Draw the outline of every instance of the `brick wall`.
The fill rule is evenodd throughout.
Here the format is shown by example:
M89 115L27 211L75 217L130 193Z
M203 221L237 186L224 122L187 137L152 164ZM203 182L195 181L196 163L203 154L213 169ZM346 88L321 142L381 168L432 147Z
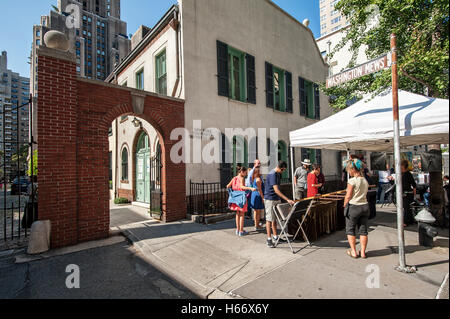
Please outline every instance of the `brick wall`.
M133 202L134 200L134 194L133 190L123 189L118 189L118 197L128 199L128 201Z
M138 91L113 85L77 78L75 64L69 54L64 54L47 48L38 51L38 99L39 189L39 219L52 221L52 233L51 244L53 248L71 245L81 242L108 237L110 220L109 205L109 170L108 129L114 119L125 114L133 115L132 92ZM163 170L162 168L163 213L162 220L168 222L186 218L186 169L184 164L173 164L170 160L170 149L178 141L170 141L170 134L173 129L184 126L184 102L139 91L139 94L146 94L143 114L136 115L149 122L157 131L161 142Z

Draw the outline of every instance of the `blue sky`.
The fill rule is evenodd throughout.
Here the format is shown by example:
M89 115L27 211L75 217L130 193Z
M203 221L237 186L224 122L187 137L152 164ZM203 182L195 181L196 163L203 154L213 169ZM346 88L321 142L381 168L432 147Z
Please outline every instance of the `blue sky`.
M25 76L29 76L29 70L28 59L31 50L32 36L32 26L40 23L40 16L50 13L51 6L57 4L57 0L0 0L0 51L8 51L8 68ZM122 0L122 19L128 23L128 34L134 33L141 24L152 27L170 7L177 0ZM274 0L274 2L301 22L306 18L310 19L311 23L311 28L316 37L320 36L319 13L319 0Z

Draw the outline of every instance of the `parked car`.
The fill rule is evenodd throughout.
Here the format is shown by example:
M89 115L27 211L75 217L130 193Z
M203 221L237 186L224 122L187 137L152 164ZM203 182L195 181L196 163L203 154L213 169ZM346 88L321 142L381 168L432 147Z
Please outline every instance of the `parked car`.
M26 194L27 192L28 186L30 183L28 179L28 177L21 176L20 179L20 191L19 188L19 184L17 176L13 181L11 185L11 195L13 195Z

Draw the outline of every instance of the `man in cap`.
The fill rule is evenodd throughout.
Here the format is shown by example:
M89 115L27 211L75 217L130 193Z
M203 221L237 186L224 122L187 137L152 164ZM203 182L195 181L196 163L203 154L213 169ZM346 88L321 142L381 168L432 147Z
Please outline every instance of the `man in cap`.
M302 163L301 161L302 166L297 169L294 175L295 193L295 200L300 200L306 197L307 191L307 177L309 173L309 170L311 166L311 162L309 159L305 159Z

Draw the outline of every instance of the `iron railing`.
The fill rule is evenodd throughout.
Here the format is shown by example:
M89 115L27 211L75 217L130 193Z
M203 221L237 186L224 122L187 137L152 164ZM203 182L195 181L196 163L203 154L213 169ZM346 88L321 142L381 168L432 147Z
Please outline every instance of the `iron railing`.
M3 206L0 210L0 218L3 222L0 232L0 242L28 237L28 231L33 221L37 220L37 201L35 201L36 196L35 174L33 165L34 159L34 145L36 144L33 138L33 127L32 122L33 116L32 97L30 96L28 102L20 105L16 101L16 107L7 106L4 101L2 111L3 123L3 139L1 142L3 146L3 164L2 162L3 176L2 184L3 190ZM21 153L20 128L20 121L21 117L19 111L23 108L28 106L29 112L29 140L27 144L29 151L31 166L30 172L31 188L31 193L27 202L22 201L22 178L26 175L27 165L23 165L21 158ZM17 198L12 196L13 183L15 187L14 178L11 184L11 190L8 195L8 172L12 178L12 170L9 165L7 167L7 156L6 151L11 148L6 147L10 140L6 138L6 116L10 114L11 118L14 110L17 114L16 119L16 142L17 169L16 173L17 183ZM12 157L9 157L10 162Z
M190 189L188 205L188 213L192 215L201 215L204 222L206 214L212 214L225 213L229 212L228 205L228 193L227 189L222 187L220 182L207 183L203 181L204 182L198 183L194 183L191 179L190 184Z

